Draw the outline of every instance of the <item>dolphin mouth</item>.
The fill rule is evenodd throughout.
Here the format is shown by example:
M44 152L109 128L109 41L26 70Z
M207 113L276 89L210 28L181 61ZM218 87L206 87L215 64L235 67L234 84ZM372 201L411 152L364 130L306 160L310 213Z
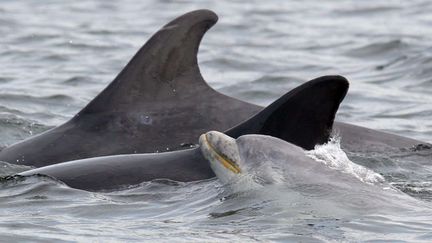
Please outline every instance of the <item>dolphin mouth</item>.
M201 146L205 146L209 153L211 153L212 157L225 167L234 173L237 174L241 173L241 170L237 163L228 158L228 157L216 149L214 145L211 144L208 137L208 133L201 135L200 139L201 143Z

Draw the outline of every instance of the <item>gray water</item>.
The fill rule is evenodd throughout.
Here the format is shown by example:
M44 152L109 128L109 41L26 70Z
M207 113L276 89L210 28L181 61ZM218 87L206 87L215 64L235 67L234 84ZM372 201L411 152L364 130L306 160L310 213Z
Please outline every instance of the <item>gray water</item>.
M203 8L213 9L221 19L205 36L200 48L199 59L202 74L211 86L223 93L257 104L266 105L297 85L321 75L340 74L350 79L350 90L338 114L338 120L386 131L432 143L432 2L425 0L411 1L267 1L139 1L89 1L0 1L0 148L65 122L83 107L111 81L143 43L164 24L187 11ZM357 241L379 240L400 241L432 241L432 150L413 151L408 149L389 154L347 154L353 161L382 174L391 187L406 193L405 197L384 190L381 196L338 194L345 200L332 200L325 188L288 189L284 186L272 186L229 194L217 179L188 183L160 180L146 183L116 192L94 193L72 189L57 181L44 177L0 178L0 241L82 241L116 242L121 241L199 241L217 242L226 241ZM27 169L3 163L0 170L1 176Z

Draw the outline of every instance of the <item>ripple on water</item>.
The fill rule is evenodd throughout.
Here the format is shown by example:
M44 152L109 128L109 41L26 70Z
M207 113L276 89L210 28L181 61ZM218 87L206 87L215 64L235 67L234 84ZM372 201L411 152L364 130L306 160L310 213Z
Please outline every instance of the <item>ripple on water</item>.
M421 181L417 182L415 181L411 181L407 182L403 181L404 182L397 182L391 183L392 185L393 186L397 188L403 192L408 194L416 198L422 199L423 200L432 202L432 181Z
M38 134L50 128L50 127L25 119L16 116L6 115L8 116L3 116L0 110L0 125L2 128L2 139L0 142L0 147L5 147L11 144L22 140L32 135Z
M399 55L408 49L409 45L405 43L401 40L392 40L387 42L367 44L363 46L350 50L346 54L353 57L364 58L369 58L367 59L373 58L386 59L396 56L394 55Z
M9 163L0 161L0 177L4 177L3 178L7 176L22 172L34 168L29 166L11 164Z

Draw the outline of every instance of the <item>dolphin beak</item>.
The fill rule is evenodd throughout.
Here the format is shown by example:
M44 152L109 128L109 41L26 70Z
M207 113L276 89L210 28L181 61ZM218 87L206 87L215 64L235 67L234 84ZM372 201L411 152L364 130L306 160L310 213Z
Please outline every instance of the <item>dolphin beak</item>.
M199 141L202 151L205 157L212 162L217 162L234 173L237 174L241 173L241 170L239 166L235 161L238 157L238 151L237 147L236 140L222 133L214 131L210 131L200 136Z

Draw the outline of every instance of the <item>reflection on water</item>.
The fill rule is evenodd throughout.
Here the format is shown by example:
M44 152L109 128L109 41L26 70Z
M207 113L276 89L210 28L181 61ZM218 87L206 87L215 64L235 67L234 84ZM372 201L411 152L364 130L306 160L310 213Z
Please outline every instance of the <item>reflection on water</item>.
M339 120L384 130L432 143L432 76L431 19L432 4L425 0L399 2L319 1L247 1L144 1L131 0L112 2L92 0L76 1L49 1L42 3L33 0L24 2L7 1L0 4L0 135L0 148L67 121L109 83L144 42L159 28L174 17L194 9L207 8L214 10L220 17L219 23L206 34L200 47L199 60L202 73L211 86L227 94L264 106L304 81L326 74L342 74L351 81L350 90L338 115ZM58 182L46 177L0 179L1 234L3 241L47 240L82 241L94 240L105 241L179 240L190 241L323 241L334 240L347 241L380 239L385 240L431 241L432 213L425 207L407 207L407 212L379 211L366 215L330 210L333 202L306 198L301 194L279 188L229 195L224 195L224 188L215 180L190 183L180 183L161 180L142 184L123 191L107 193L92 193L71 189ZM390 184L429 206L432 198L432 156L430 148L416 151L402 151L389 154L347 154L350 159L381 174ZM0 176L27 169L0 163Z

